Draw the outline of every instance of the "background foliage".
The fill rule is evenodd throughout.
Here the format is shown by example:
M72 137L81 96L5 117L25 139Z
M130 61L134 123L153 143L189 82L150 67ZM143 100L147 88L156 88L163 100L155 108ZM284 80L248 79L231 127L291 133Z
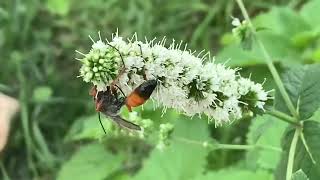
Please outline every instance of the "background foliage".
M193 179L197 180L212 179L236 180L245 179L257 179L261 180L284 179L289 148L294 131L285 123L269 115L264 115L242 120L220 128L208 125L205 117L191 119L169 109L163 117L161 109L153 110L151 103L136 109L140 118L151 119L156 127L161 123L170 122L175 124L170 145L162 151L154 147L156 142L152 140L157 132L153 132L147 140L120 135L103 137L91 99L88 95L89 85L76 78L80 64L74 60L74 49L87 51L90 47L89 33L96 38L99 29L104 37L108 37L118 28L122 36L130 36L136 31L141 38L145 36L149 38L166 36L187 42L191 49L199 50L206 49L216 56L218 62L226 62L231 66L241 66L241 75L248 76L251 72L251 79L260 82L267 78L264 88L269 89L275 88L273 80L264 62L262 54L253 40L250 51L243 49L238 39L234 38L231 33L231 16L242 17L236 3L231 0L204 1L198 0L190 0L182 2L178 0L134 0L130 1L106 0L83 1L67 0L5 0L0 2L0 90L20 100L21 111L13 123L8 146L1 156L1 179L56 179L61 180L78 179L107 180L146 179ZM308 119L305 123L304 135L317 164L312 164L301 140L298 141L293 179L306 179L315 180L320 178L319 129L320 111L315 112L319 107L320 81L319 83L320 67L316 63L320 62L320 31L319 0L272 0L268 1L259 0L244 2L256 26L261 29L258 34L272 57L279 71L283 73L283 80L291 98L303 120ZM219 148L216 143L247 145L244 150L227 150ZM275 108L287 114L288 112L281 97L276 94ZM104 123L109 130L113 128L106 119ZM209 142L211 146L204 147L202 142ZM124 110L123 115L128 117L128 113Z

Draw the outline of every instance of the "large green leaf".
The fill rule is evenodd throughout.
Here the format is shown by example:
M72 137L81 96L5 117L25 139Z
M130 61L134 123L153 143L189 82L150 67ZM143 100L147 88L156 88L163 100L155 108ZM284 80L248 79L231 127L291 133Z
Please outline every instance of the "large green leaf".
M273 180L273 175L270 173L266 171L256 171L256 172L248 170L238 169L227 169L223 170L215 172L211 172L205 175L202 175L195 179L196 180Z
M78 152L73 155L71 159L62 166L62 168L58 174L58 180L69 180L73 179L82 180L102 180L110 175L120 168L123 160L123 157L120 155L114 155L110 153L106 150L102 144L89 144L89 145L81 147Z
M307 144L312 155L316 162L316 164L312 163L310 156L306 150L306 149L300 138L298 140L295 152L293 171L297 171L302 169L310 180L318 180L320 176L320 150L319 152L320 146L320 123L315 121L305 121L304 124L303 133ZM287 166L289 150L295 130L294 128L290 127L287 131L282 141L282 145L283 151L282 157L276 173L276 178L279 180L285 179L286 170Z
M319 97L320 91L320 67L319 63L314 65L310 65L300 66L293 67L286 71L282 77L285 87L293 103L299 111L301 119L306 119L312 116L313 113L319 108L320 102L320 95ZM277 90L275 101L275 105L276 109L289 114L289 111L283 99Z
M315 27L320 30L320 23L319 25L320 19L319 13L320 5L320 1L318 0L311 0L303 6L300 12L302 16L305 20L306 21L313 27Z
M250 51L242 49L239 44L232 44L225 47L218 54L216 58L218 62L223 62L229 59L228 65L233 66L246 66L260 64L265 64L264 57L260 48L254 40L252 47ZM296 56L298 56L294 50L294 49L290 48L291 44L291 40L284 36L274 33L270 31L264 31L258 33L259 38L263 43L266 49L271 56L274 62L290 62L299 61Z
M171 135L174 139L171 145L163 150L155 149L151 152L150 157L144 162L143 167L134 178L136 180L152 179L153 180L162 180L166 179L175 180L191 180L198 176L204 171L204 167L206 163L206 158L208 150L202 146L198 144L188 143L183 141L179 141L176 139L186 139L191 141L189 142L196 141L203 142L208 140L209 136L208 130L208 126L206 121L196 120L191 120L188 118L181 118L176 121L174 133Z
M305 173L300 169L301 170L296 171L292 176L292 180L309 180Z
M294 35L302 31L310 30L310 25L297 13L293 10L289 8L285 7L274 7L267 13L259 15L254 19L254 23L256 27L263 27L274 33L281 35L288 38L289 39Z
M95 114L94 115L81 117L74 122L71 127L65 138L66 141L89 140L87 139L98 139L104 136L104 133L100 124L98 120L98 116L99 115ZM112 127L112 124L109 119L105 118L104 115L101 115L101 118L104 128L109 131Z
M268 147L273 147L275 150L269 149L255 149L247 153L247 159L248 165L252 167L252 168L256 168L275 169L280 159L281 153L281 145L280 138L284 132L286 127L287 127L287 123L283 122L276 118L269 115L265 115L261 116L257 116L252 122L249 128L249 131L247 135L247 144L258 145Z

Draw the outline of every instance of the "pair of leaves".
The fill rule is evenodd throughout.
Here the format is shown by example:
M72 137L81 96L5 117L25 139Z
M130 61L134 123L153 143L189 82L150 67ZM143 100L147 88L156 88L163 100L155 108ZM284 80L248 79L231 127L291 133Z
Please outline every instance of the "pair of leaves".
M309 156L312 155L316 162L320 162L320 154L318 150L320 146L319 140L320 136L320 126L318 113L314 113L319 109L320 103L320 65L313 65L297 66L289 69L282 77L286 89L290 98L298 112L301 120L309 119L311 116L311 120L304 121L303 131L302 132L306 142L306 144L310 151L310 153L307 150L300 136L295 151L293 171L297 171L301 169L307 176L311 180L319 179L320 175L320 168L319 163L314 164ZM284 135L282 142L282 146L283 152L281 160L276 172L277 179L285 179L289 151L295 129L294 127L289 127ZM290 114L286 105L279 93L276 93L275 104L276 109L285 113ZM302 178L301 172L295 176Z

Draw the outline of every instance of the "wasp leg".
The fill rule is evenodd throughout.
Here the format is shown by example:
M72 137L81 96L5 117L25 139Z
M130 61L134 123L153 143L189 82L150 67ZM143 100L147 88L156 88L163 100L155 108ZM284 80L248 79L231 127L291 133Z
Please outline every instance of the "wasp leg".
M105 129L102 123L100 115L100 112L98 112L98 118L101 126L105 134L107 134Z
M126 105L127 109L128 107L129 112L132 112L132 107L127 104Z
M102 110L103 104L102 100L98 101L97 99L95 103L96 103L96 111L99 112Z
M91 96L96 97L97 93L97 91L96 86L94 86L90 89L89 94Z

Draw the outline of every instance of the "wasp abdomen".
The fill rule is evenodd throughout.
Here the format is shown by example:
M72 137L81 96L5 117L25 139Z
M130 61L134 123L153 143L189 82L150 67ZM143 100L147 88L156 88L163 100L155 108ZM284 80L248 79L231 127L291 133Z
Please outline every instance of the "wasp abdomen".
M146 81L140 85L134 90L138 95L146 100L149 99L152 93L156 87L157 85L157 80L149 80L147 81Z
M146 81L137 87L126 99L126 104L129 110L130 111L131 111L131 107L136 107L145 103L145 101L149 99L152 93L157 85L157 80L150 80Z

